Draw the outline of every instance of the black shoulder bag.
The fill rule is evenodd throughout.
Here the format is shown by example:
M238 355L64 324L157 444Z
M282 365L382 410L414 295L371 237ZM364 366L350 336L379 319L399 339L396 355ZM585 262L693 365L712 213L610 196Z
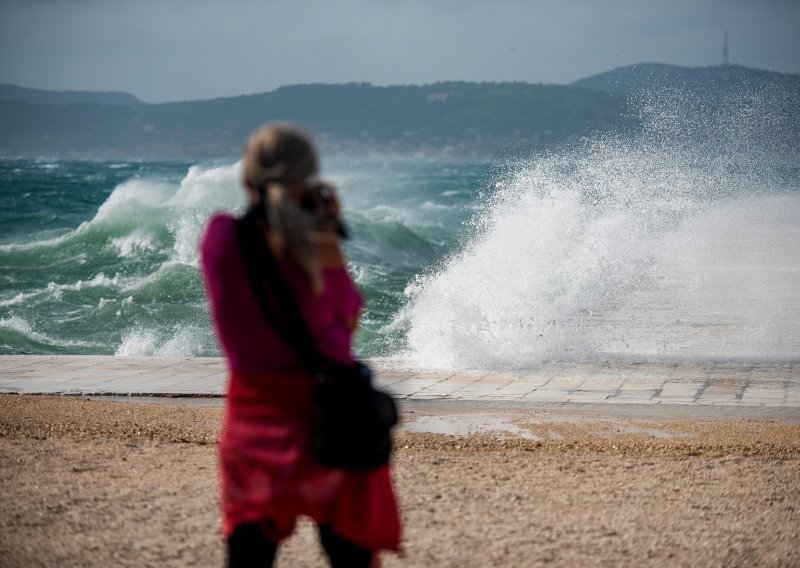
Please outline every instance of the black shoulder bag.
M391 429L397 422L397 411L393 398L373 387L371 370L363 363L346 364L332 360L320 352L295 299L264 239L263 233L256 223L255 215L252 211L237 222L237 242L251 288L267 322L292 351L296 353L317 382L314 398L315 416L313 448L315 458L320 464L352 470L368 470L388 463L392 450Z

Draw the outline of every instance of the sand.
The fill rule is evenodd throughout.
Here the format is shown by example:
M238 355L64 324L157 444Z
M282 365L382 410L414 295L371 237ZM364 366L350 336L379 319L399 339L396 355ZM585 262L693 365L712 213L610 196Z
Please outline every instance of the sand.
M405 556L384 555L384 566L591 566L800 565L800 425L780 422L734 420L541 422L534 412L514 418L522 435L509 436L487 433L465 436L402 432L397 435L394 473L405 524ZM216 475L216 440L221 410L36 396L0 395L0 566L221 566L225 558L220 536ZM279 551L278 567L326 565L312 527L306 522Z

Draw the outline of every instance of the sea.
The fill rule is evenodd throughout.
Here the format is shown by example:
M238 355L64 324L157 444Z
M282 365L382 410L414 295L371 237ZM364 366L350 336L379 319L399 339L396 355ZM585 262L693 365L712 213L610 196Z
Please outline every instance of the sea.
M623 135L600 134L531 153L480 160L330 154L323 159L321 176L338 187L351 237L345 244L350 272L367 300L355 346L359 357L386 359L407 367L433 369L525 370L559 361L774 362L800 361L800 165L797 123L767 97L711 111L672 96L649 98L638 107L643 130ZM206 161L69 160L44 158L0 160L0 354L88 354L183 357L221 355L210 323L198 262L198 243L207 219L216 211L242 212L241 164L232 160Z

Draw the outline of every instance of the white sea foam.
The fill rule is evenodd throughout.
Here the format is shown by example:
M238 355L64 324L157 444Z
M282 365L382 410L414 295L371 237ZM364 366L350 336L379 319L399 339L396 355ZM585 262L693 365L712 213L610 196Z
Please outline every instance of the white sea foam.
M474 234L442 266L417 278L406 290L410 301L385 332L407 328L407 349L401 356L406 363L420 367L506 369L530 368L544 361L618 357L628 359L798 360L800 353L800 187L784 178L770 156L798 155L779 119L759 120L757 111L769 113L773 110L754 103L730 107L727 114L699 117L669 99L646 109L650 122L643 136L634 142L598 138L575 150L559 152L522 163L500 181L475 220Z
M524 368L548 360L570 360L612 356L637 359L646 358L792 359L800 356L800 248L800 195L769 196L754 200L742 198L710 208L687 219L673 230L648 232L635 217L617 212L587 220L573 195L520 201L508 209L492 211L496 218L485 234L448 262L442 270L408 287L411 301L399 319L408 321L409 360L418 366L448 368Z
M24 319L18 316L12 316L10 317L0 319L0 327L4 327L15 331L37 341L44 341L48 339L45 335L34 332L28 322Z
M374 207L360 210L359 214L374 223L390 224L394 223L401 224L407 224L414 221L413 214L410 212L404 211L397 207L382 204Z
M175 187L169 183L146 179L135 178L117 186L111 194L99 208L89 225L97 225L102 224L111 225L119 223L126 225L133 223L147 223L162 217L156 213L163 208L165 202L175 193ZM153 213L157 215L156 219L152 218Z
M122 285L121 278L119 274L109 277L102 273L98 273L93 278L86 280L80 280L74 283L58 284L54 282L49 282L46 287L32 292L27 292L19 293L8 299L0 301L0 307L7 308L25 305L26 303L42 299L56 300L61 299L65 291L78 292L90 288L103 287L115 292L120 289ZM103 306L104 299L99 307Z
M172 234L174 238L171 254L174 260L188 264L196 264L197 241L206 219L215 210L232 210L243 203L242 191L238 184L239 164L219 167L192 166L178 185L155 179L135 178L119 184L101 205L91 220L83 222L76 228L58 236L25 243L13 243L0 245L0 252L14 252L56 247L83 237L93 232L123 233L110 237L109 244L118 250L121 257L160 249L158 233L162 230Z
M112 228L116 226L158 225L164 217L160 212L163 204L176 189L165 183L138 179L134 179L118 185L90 221L85 221L76 228L56 237L25 243L13 243L0 246L0 252L14 252L56 247L79 238L91 231L100 228Z
M64 242L73 235L75 234L75 231L71 231L53 238L25 243L12 243L0 245L0 252L7 253L21 251L34 250L40 248L56 246Z
M64 291L79 291L93 287L102 287L117 290L120 286L120 278L119 274L109 277L102 273L98 273L91 280L80 280L74 283L68 284L58 284L54 282L50 282L45 289L47 293L54 297L59 298Z
M0 301L0 307L10 307L16 305L21 304L25 302L31 298L39 294L39 292L27 293L20 292L12 297L4 300Z
M208 217L215 211L237 209L244 201L239 182L240 164L214 167L191 166L178 185L145 179L134 179L119 185L100 208L89 226L101 224L132 225L133 230L110 241L122 257L159 250L164 243L159 242L158 231L165 231L173 237L168 261L197 266L197 247L202 230Z
M453 210L461 207L458 205L448 205L444 204L436 203L432 201L425 201L421 206L422 209L428 211L438 211Z
M168 357L189 356L200 355L207 349L202 340L207 334L207 330L193 325L188 325L168 331L161 331L152 329L138 328L129 332L124 336L120 345L114 353L118 356L159 356Z
M135 256L142 253L158 250L158 240L156 235L149 231L142 229L137 229L132 232L123 236L111 239L111 243L117 250L120 257L128 257Z
M44 344L61 347L85 347L93 345L85 341L55 338L43 333L35 331L27 320L21 317L15 315L7 318L0 319L0 326L15 331L31 340Z
M174 236L174 244L172 260L194 266L198 265L198 245L206 220L215 211L241 209L244 201L243 192L240 183L240 163L232 165L207 168L193 166L181 182L178 190L169 202L172 213L168 228Z

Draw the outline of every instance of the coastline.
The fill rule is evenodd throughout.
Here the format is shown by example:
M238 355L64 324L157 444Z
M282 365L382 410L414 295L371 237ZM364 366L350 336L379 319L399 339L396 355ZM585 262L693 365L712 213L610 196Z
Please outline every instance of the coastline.
M646 362L604 361L589 363L554 363L540 365L526 372L432 371L404 368L393 360L373 359L368 361L373 369L376 385L401 400L467 400L489 402L514 402L522 404L561 403L679 406L694 405L744 407L783 408L790 413L800 407L800 362ZM197 357L167 358L151 357L2 355L0 359L0 393L114 396L215 397L223 395L227 376L224 359Z

